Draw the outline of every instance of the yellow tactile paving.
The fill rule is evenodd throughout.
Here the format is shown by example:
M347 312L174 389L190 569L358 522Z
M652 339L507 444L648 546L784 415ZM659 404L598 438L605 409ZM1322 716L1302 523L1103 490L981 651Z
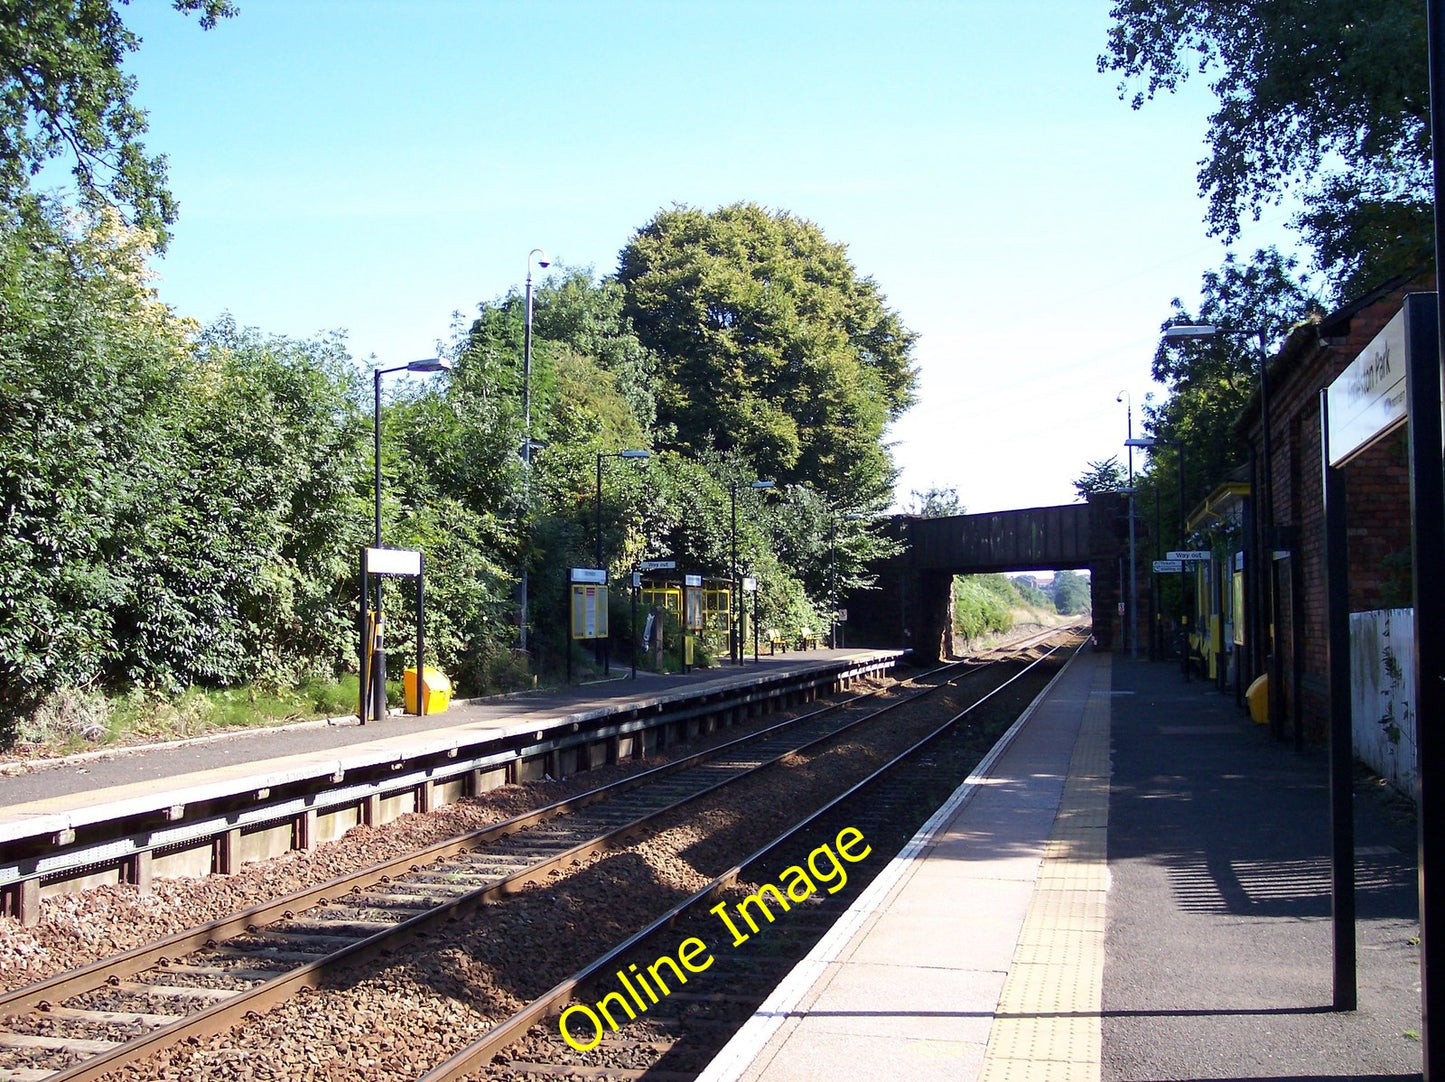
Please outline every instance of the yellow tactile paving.
M1101 1075L1101 998L1108 871L1106 857L1109 767L1109 669L1101 667L1084 713L1060 807L990 1031L979 1082L1099 1082Z

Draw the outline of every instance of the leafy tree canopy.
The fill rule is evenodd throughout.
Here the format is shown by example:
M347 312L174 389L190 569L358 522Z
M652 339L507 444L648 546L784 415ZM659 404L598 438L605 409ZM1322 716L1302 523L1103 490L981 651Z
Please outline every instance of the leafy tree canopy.
M1170 319L1163 325L1206 323L1225 328L1211 339L1162 340L1152 366L1153 379L1168 386L1169 395L1160 405L1146 404L1143 411L1150 434L1174 448L1186 448L1186 503L1197 501L1241 461L1242 449L1235 435L1235 424L1257 385L1263 349L1271 351L1290 329L1318 309L1306 282L1296 277L1294 261L1271 249L1257 251L1247 264L1229 256L1219 270L1203 275L1199 311L1191 312L1176 297ZM1167 499L1172 485L1161 488Z
M1090 606L1090 582L1088 577L1074 571L1064 570L1056 573L1052 587L1054 605L1060 613L1075 614L1087 612Z
M1246 213L1256 218L1289 190L1300 194L1306 207L1296 222L1340 294L1355 295L1393 274L1430 265L1432 229L1426 5L1416 0L1259 0L1245 5L1231 0L1114 0L1107 50L1099 59L1100 70L1120 73L1120 92L1137 108L1161 91L1173 91L1193 74L1206 75L1219 106L1209 120L1208 151L1199 175L1200 190L1208 197L1210 232L1233 240Z
M966 514L966 509L956 489L951 486L934 486L924 491L913 490L908 501L903 509L906 514L927 518L944 517Z
M1089 462L1084 473L1072 483L1082 500L1087 500L1092 493L1117 492L1126 486L1127 480L1124 469L1115 455L1106 460Z
M637 233L621 254L618 278L626 290L625 310L643 344L659 356L658 419L678 448L694 453L709 447L740 455L760 474L785 483L811 481L833 499L845 494L864 503L890 488L895 470L883 437L885 426L911 404L916 376L910 356L914 340L871 279L858 276L842 245L829 242L815 224L742 202L710 213L681 207L661 212Z
M178 211L166 184L165 157L148 153L141 139L147 128L145 113L131 102L136 80L121 69L125 56L139 48L140 39L125 27L114 0L6 0L0 7L0 201L13 207L27 198L30 180L48 161L69 158L81 197L87 204L110 203L126 211L128 222L153 230L162 245ZM208 29L237 11L232 0L172 0L176 11L200 13L200 24Z

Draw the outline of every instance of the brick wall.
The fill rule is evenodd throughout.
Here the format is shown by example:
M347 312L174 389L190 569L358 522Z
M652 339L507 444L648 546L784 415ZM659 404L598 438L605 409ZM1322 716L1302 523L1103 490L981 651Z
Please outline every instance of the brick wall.
M1298 329L1271 363L1269 408L1274 523L1292 528L1292 558L1275 565L1280 577L1276 637L1287 728L1299 716L1309 740L1323 740L1328 718L1326 616L1324 568L1323 475L1319 395L1400 310L1404 293L1433 287L1419 283L1384 294L1353 315L1346 340L1322 343L1314 326ZM1348 574L1351 612L1373 609L1399 602L1390 592L1399 586L1385 560L1409 548L1410 539L1408 466L1403 434L1395 434L1373 445L1345 468L1349 558ZM1247 414L1243 432L1262 463L1262 430L1256 397L1253 414Z

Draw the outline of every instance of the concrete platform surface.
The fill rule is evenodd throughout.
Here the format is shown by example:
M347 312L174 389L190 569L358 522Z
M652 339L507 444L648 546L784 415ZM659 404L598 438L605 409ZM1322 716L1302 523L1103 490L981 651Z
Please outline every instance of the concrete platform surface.
M1010 734L898 856L699 1077L706 1082L856 1078L915 1080L1059 1080L1420 1078L1421 1043L1413 825L1407 811L1363 777L1356 795L1359 1010L1332 1012L1326 758L1280 746L1208 682L1185 682L1176 665L1079 654Z

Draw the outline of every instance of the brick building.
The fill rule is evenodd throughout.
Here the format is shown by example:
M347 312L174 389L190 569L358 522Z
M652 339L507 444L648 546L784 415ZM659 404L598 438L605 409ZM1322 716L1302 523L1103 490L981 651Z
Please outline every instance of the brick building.
M1323 740L1328 720L1326 606L1320 393L1400 311L1406 293L1432 289L1434 280L1397 280L1321 319L1296 327L1267 366L1267 398L1255 392L1236 428L1250 449L1251 486L1246 517L1245 602L1248 613L1239 680L1245 687L1257 674L1270 673L1270 722L1276 733L1314 742ZM1408 462L1403 431L1378 442L1346 467L1350 612L1410 605L1410 503ZM1263 434L1268 417L1268 458Z

